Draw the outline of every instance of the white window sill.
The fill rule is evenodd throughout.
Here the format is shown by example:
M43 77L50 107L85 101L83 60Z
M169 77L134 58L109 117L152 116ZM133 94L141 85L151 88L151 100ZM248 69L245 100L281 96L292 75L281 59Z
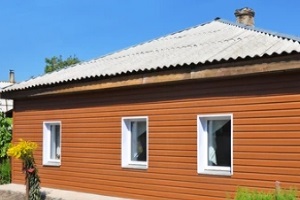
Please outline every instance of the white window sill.
M148 166L146 165L134 165L130 164L128 165L122 166L122 168L135 169L139 169L143 170L148 169Z
M228 171L224 171L212 170L203 170L205 171L198 172L198 174L211 175L228 176L232 176L232 172Z
M61 166L61 162L57 162L50 161L43 163L43 166Z

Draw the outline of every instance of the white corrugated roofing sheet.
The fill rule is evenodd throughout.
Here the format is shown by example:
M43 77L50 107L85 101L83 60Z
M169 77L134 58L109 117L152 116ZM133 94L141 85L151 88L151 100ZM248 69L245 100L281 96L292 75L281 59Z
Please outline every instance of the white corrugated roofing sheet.
M0 81L0 91L4 88L8 86L14 84L10 82Z
M27 81L12 85L3 91L22 90L39 86L52 85L58 83L68 82L96 77L106 77L138 71L153 70L162 68L166 68L191 64L208 63L216 61L225 61L231 59L259 57L276 54L296 52L300 53L300 38L285 36L274 33L253 28L221 20L215 20L208 23L204 24L172 34L113 53L100 58L85 62L57 71L34 78Z

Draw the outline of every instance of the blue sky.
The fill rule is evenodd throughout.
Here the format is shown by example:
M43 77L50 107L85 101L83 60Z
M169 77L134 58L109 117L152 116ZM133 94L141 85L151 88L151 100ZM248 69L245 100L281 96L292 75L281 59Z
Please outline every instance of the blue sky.
M235 21L234 13L235 9L246 7L252 8L256 11L255 26L261 28L291 35L300 36L300 0L211 0L207 1L201 0L27 0L0 0L0 20L1 24L0 41L0 81L7 81L9 70L15 70L17 82L26 80L33 76L38 76L44 73L45 58L62 55L64 59L71 55L76 55L79 59L84 61L100 57L109 53L174 32L210 21L218 17L231 21Z

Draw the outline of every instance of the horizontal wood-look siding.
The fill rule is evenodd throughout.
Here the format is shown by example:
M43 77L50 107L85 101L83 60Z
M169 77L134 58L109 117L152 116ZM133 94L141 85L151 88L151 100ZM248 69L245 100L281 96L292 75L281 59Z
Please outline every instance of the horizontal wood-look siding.
M281 181L283 187L291 186L300 188L300 83L299 74L283 74L272 74L256 77L203 81L180 82L173 84L154 86L126 88L60 96L39 97L15 101L14 126L14 139L21 138L37 142L40 146L35 155L42 182L42 186L74 190L139 199L225 199L226 195L235 191L238 185L253 188L273 189L275 181ZM233 113L233 152L234 176L224 176L202 175L197 174L197 114ZM121 169L121 118L130 116L149 116L149 166L148 170L126 169ZM58 167L48 167L42 166L42 122L56 120L62 121L62 165ZM24 183L20 162L14 160L13 173L13 183Z

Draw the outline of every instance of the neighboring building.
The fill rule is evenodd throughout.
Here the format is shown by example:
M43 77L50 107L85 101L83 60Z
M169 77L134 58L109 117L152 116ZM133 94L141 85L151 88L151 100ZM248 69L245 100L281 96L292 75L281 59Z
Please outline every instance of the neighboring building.
M9 86L13 84L14 84L15 80L14 77L14 73L11 69L9 76L10 80L8 81L0 81L0 112L9 113L8 115L11 117L11 115L13 107L13 100L9 99L5 99L1 98L1 92L3 89L4 88Z
M296 187L300 190L300 63L300 39L263 30L253 27L254 12L249 8L236 11L237 20L248 25L233 23L219 19L163 37L93 60L85 62L13 85L2 92L3 97L14 99L14 140L21 138L37 142L40 146L35 156L42 182L42 186L139 199L209 199L224 199L239 186L264 189L273 189L276 181L280 181L283 187ZM12 183L24 183L24 176L21 171L21 163L13 159L12 168Z

